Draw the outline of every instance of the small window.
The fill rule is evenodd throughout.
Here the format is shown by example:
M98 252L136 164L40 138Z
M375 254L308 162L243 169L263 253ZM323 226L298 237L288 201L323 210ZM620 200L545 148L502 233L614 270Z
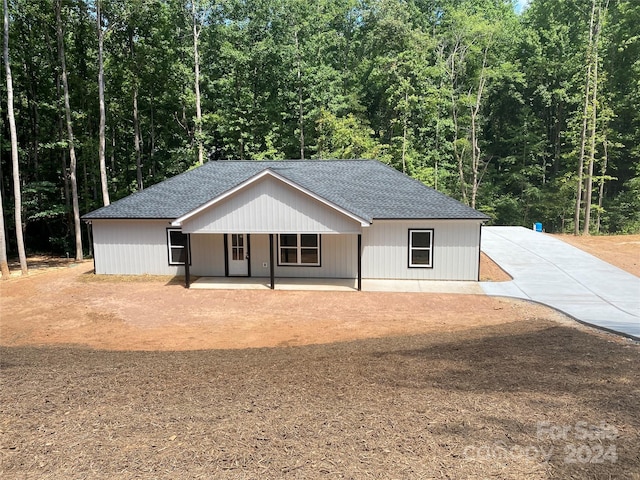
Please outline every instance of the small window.
M432 268L433 256L433 229L426 229L424 230L409 230L409 260L408 258L409 267L418 268Z
M244 234L231 234L232 244L232 259L238 261L245 260L244 247Z
M320 235L316 234L280 234L278 237L278 265L285 266L320 266Z
M169 258L169 265L184 265L187 254L188 236L177 229L167 229L167 239Z

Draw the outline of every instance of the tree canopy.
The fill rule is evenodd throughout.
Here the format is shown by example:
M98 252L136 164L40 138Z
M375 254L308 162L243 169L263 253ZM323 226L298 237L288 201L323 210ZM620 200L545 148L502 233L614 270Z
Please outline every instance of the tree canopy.
M9 44L22 190L22 223L28 250L70 252L75 248L72 173L81 215L104 204L100 167L101 137L100 89L104 98L104 161L108 198L113 201L198 165L201 148L204 161L232 159L376 158L490 215L492 224L526 225L542 221L547 231L638 232L640 224L640 3L630 0L534 0L518 15L511 0L90 0L60 0L60 26L56 21L56 2L40 0L8 0ZM7 85L3 82L0 187L9 253L16 253L11 154L7 105ZM64 109L67 89L73 137L71 146ZM63 79L59 45L64 48L67 87ZM85 252L91 247L86 226L82 226ZM99 78L102 57L102 87Z

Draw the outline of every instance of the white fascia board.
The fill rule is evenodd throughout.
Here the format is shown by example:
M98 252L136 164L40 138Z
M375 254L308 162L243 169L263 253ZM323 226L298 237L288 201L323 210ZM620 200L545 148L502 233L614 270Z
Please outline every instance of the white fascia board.
M306 189L286 178L268 168L239 184L235 187L229 190L173 221L171 225L177 227L181 227L183 222L231 196L268 175L279 180L297 190L309 196L359 223L362 227L366 227L370 226L370 222L354 214L331 202Z

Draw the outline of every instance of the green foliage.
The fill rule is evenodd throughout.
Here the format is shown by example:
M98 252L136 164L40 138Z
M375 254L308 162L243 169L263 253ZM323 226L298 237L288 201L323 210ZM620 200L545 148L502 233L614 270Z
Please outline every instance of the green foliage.
M143 183L146 187L195 166L197 145L201 140L210 159L358 158L376 158L451 196L462 198L462 182L471 185L472 114L482 77L484 82L475 127L479 157L477 208L490 214L494 224L529 224L540 220L548 231L571 231L581 124L589 9L576 0L532 0L524 15L516 16L510 2L498 0L445 0L433 2L410 0L197 0L196 5L200 47L202 123L196 126L195 115L193 30L191 3L180 0L106 0L101 3L104 17L108 179L113 201L137 189L133 97L137 98ZM10 40L28 245L42 239L62 249L69 243L68 147L63 124L53 2L42 0L14 0L10 2ZM640 3L630 0L611 0L601 38L595 182L604 177L605 187L600 209L597 187L591 202L601 221L601 232L627 232L639 229L640 101ZM77 145L79 194L82 213L100 206L98 161L97 30L94 1L63 0L63 19L72 113ZM6 216L12 213L9 150L2 138L0 168Z
M47 181L37 181L26 184L22 189L23 200L22 203L28 221L37 220L48 220L65 215L65 209L64 205L58 204L58 186L51 182Z
M634 177L626 182L625 187L617 196L606 204L603 214L603 228L604 232L635 234L640 233L640 177Z
M377 159L386 163L390 162L390 157L386 152L388 146L379 143L374 137L374 131L363 122L351 114L344 118L339 118L327 111L322 111L317 121L317 130L319 134L317 158L322 159Z

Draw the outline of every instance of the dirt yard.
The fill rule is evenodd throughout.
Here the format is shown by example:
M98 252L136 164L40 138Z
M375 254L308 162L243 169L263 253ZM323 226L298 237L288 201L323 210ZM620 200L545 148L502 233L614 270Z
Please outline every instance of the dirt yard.
M95 277L90 263L42 262L49 264L25 278L17 277L0 284L0 475L3 479L116 478L306 478L511 478L515 479L606 478L640 479L640 369L640 348L633 342L581 326L544 306L482 296L348 292L225 291L185 290L177 280L159 277ZM482 277L503 280L504 272L484 259ZM637 248L619 257L629 267L637 256ZM616 238L622 246L637 240Z
M583 236L563 235L557 235L558 238L624 270L637 276L640 276L640 235Z
M547 316L558 318L562 316L541 306L474 295L418 295L407 293L390 293L297 291L185 290L181 280L164 277L95 276L92 272L92 262L80 263L24 278L18 277L0 285L2 297L2 344L10 346L56 344L72 344L111 350L186 350L220 348L249 348L303 345L398 335L408 335L439 331L455 331L471 327L498 324Z

